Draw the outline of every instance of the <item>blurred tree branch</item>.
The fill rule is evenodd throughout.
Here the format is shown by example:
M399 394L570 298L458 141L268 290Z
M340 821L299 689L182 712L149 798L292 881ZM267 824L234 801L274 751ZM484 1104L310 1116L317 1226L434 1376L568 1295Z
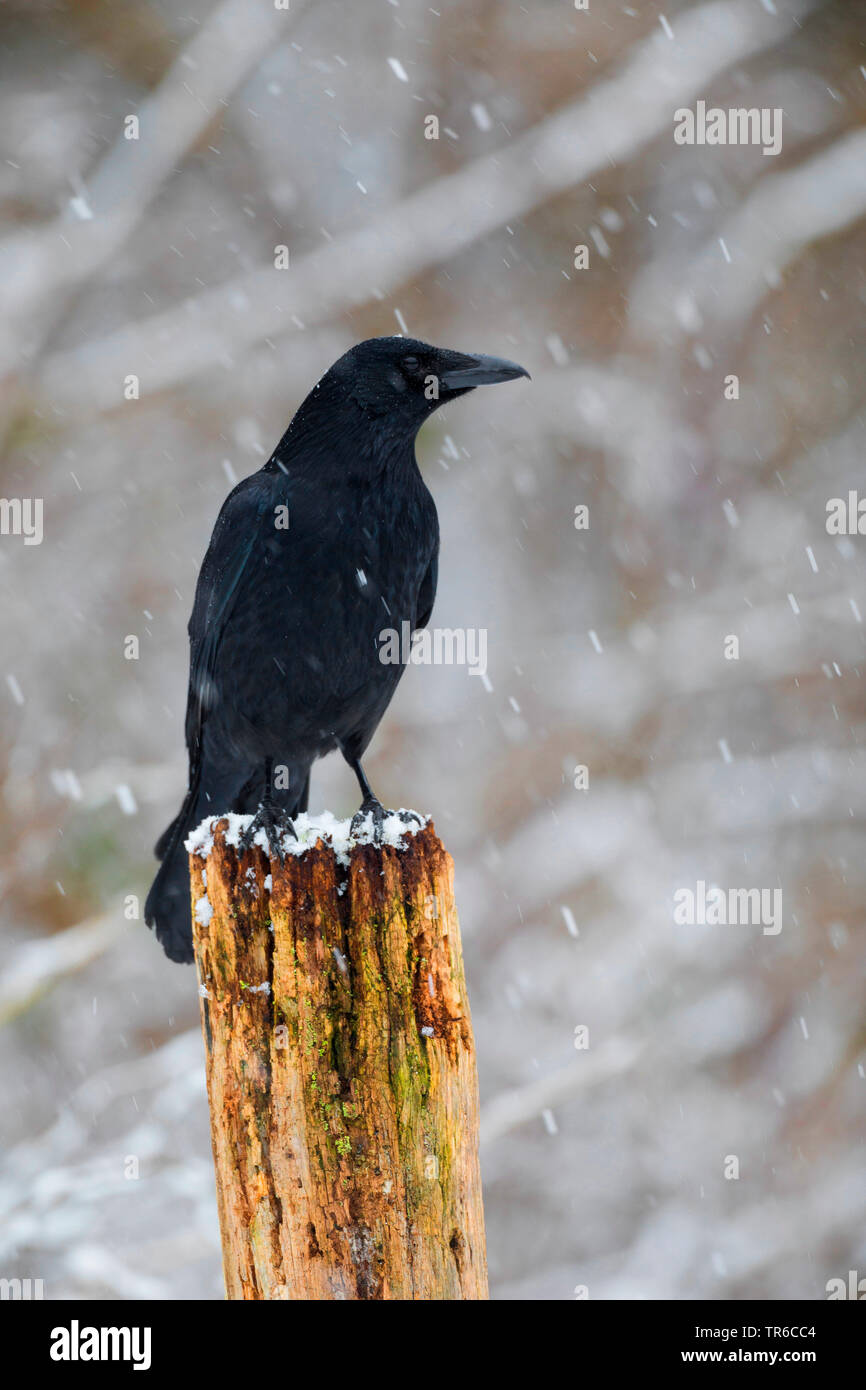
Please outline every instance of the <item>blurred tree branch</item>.
M98 957L119 938L124 924L118 924L117 914L103 914L48 937L31 941L15 954L0 980L0 1027L26 1011L61 980L78 971Z
M723 71L783 39L811 8L807 0L795 0L771 14L750 0L730 0L705 5L678 20L673 43L660 30L641 43L623 69L495 154L478 159L419 190L357 230L308 254L286 273L267 266L188 299L178 307L128 325L106 337L50 358L37 376L37 397L66 412L85 404L105 409L120 400L118 372L138 374L143 394L163 389L217 366L269 336L312 325L396 289L428 267L446 262L503 223L523 217L548 199L609 166L626 160L671 125L675 107L701 94Z
M183 156L218 117L237 88L283 35L287 18L296 19L309 0L297 0L290 14L271 5L251 5L248 0L222 0L137 113L141 137L133 141L121 133L87 183L87 191L71 202L67 212L48 225L23 228L0 244L0 276L5 290L4 325L0 332L0 381L9 392L9 379L27 368L21 365L36 359L73 296L121 248ZM18 396L13 383L11 405Z
M594 1054L587 1053L569 1065L530 1082L498 1094L483 1107L481 1115L481 1144L485 1147L528 1122L537 1120L542 1111L568 1100L573 1096L632 1072L645 1046L623 1035L611 1039Z
M727 220L691 263L684 266L681 259L653 263L639 280L631 300L631 334L655 342L661 332L669 344L690 335L744 322L767 293L780 285L782 273L811 242L832 235L866 216L866 130L856 129L798 167L763 178L742 206Z

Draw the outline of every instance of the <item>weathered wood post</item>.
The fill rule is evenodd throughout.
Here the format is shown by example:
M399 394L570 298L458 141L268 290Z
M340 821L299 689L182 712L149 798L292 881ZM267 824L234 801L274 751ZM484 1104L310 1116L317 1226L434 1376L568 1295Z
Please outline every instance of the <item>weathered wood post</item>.
M450 859L430 824L391 845L347 844L348 823L300 817L306 849L287 855L284 866L258 848L237 850L241 817L216 818L190 838L190 858L195 942L226 1290L229 1299L485 1299L488 1295L478 1147L477 1075Z

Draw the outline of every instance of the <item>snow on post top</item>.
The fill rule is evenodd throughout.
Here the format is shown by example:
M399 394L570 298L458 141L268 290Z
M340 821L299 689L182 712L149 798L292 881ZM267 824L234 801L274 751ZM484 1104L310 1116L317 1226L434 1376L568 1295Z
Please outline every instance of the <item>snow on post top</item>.
M281 841L284 854L299 857L320 841L334 850L338 862L344 867L348 867L350 850L356 845L374 844L374 828L372 815L368 813L359 829L352 834L350 819L340 820L327 811L315 816L302 812L292 819L297 832L297 839L286 833ZM185 849L205 860L213 847L215 826L221 821L229 822L224 835L226 845L238 848L241 837L253 820L253 815L230 813L208 816L191 832L185 842ZM429 816L420 816L418 821L406 821L401 818L401 813L392 812L386 816L382 827L381 844L398 849L405 849L404 836L413 836L429 822ZM252 843L269 855L269 848L265 832L259 829Z

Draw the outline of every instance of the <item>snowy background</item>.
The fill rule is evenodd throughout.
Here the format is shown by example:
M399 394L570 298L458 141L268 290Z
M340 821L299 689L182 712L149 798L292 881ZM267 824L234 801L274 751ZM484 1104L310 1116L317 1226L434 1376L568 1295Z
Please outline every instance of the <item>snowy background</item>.
M455 860L484 1106L483 1174L493 1297L518 1299L623 1298L824 1298L827 1279L866 1269L864 910L866 537L827 535L826 502L864 484L866 53L860 4L725 0L703 4L552 0L293 0L288 14L261 0L5 2L0 37L1 495L44 498L44 543L0 536L0 902L5 930L0 993L0 1276L44 1278L47 1297L220 1298L221 1277L194 974L169 963L123 903L149 886L152 844L182 797L187 620L198 566L229 484L260 466L313 381L356 339L403 330L443 345L516 357L534 379L470 397L432 418L418 454L441 514L443 546L437 625L487 628L490 687L458 668L410 668L374 743L367 770L385 802L430 811ZM783 148L677 146L673 111L697 102L784 109ZM783 890L783 927L674 925L673 894L696 883ZM354 811L354 779L336 758L316 771L311 810ZM139 116L140 140L124 139L126 116ZM290 270L274 269L277 245L289 246ZM140 378L140 400L123 399L128 376ZM127 636L139 637L140 660L123 658Z

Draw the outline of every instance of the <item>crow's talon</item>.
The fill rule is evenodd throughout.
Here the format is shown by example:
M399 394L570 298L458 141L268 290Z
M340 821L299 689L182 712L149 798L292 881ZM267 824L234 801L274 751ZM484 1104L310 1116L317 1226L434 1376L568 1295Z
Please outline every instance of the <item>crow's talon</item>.
M283 849L282 838L287 832L297 839L297 833L292 819L282 810L277 810L263 801L259 807L249 826L241 835L239 843L242 851L247 851L251 846L259 830L263 830L270 853L270 857L276 857L282 867L285 862L285 854Z
M367 815L373 815L373 832L372 843L378 847L382 846L384 823L387 817L395 816L408 828L416 824L420 829L424 823L424 818L416 812L409 810L393 810L384 808L376 798L366 798L351 820L350 835L356 839L365 826Z
M364 827L368 815L372 815L373 821L373 845L381 846L384 821L389 813L376 798L365 798L361 806L352 818L350 829L351 837L356 838Z

